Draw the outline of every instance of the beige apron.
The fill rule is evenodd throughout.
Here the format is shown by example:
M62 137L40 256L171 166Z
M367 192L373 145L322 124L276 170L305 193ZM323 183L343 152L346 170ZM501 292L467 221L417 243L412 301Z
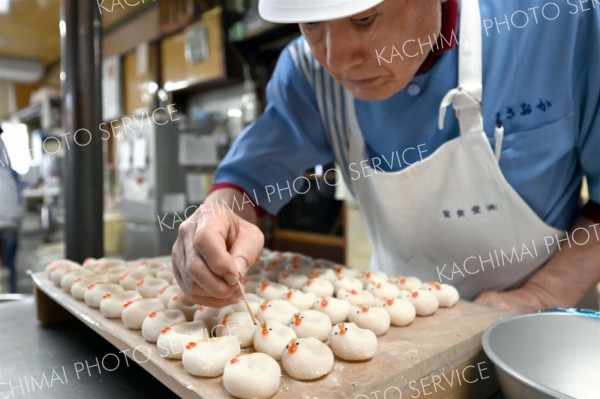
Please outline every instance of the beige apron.
M483 128L481 100L482 94L482 50L479 6L477 0L463 0L461 14L461 44L459 50L459 87L450 91L442 101L439 121L443 121L446 106L452 105L460 124L460 137L447 142L429 157L398 172L383 172L372 169L359 179L349 182L352 188L366 224L373 253L371 264L372 270L380 270L390 274L414 275L426 280L434 280L455 285L465 299L472 299L485 290L502 290L520 283L551 258L556 249L546 245L545 237L561 236L562 232L544 223L508 183L498 165L499 147L493 152ZM369 158L354 108L354 100L347 91L345 101L349 140L349 163L358 163ZM501 130L497 132L497 142L501 143Z

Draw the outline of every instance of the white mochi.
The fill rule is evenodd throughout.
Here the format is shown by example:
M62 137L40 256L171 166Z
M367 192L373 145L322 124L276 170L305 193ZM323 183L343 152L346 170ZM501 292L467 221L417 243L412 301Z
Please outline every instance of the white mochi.
M424 284L421 288L423 290L427 290L433 293L438 299L440 307L448 308L456 305L460 298L459 292L454 286L447 284L440 284L436 282L429 282Z
M84 293L84 302L90 307L98 309L100 306L100 302L102 298L105 294L124 291L122 287L117 284L105 283L89 284Z
M141 329L143 338L149 342L155 343L163 329L172 325L186 321L185 315L179 309L163 309L149 314L143 321Z
M255 316L261 321L276 321L286 325L293 316L299 310L295 306L285 300L275 299L265 301L260 307L258 312Z
M296 265L300 267L313 267L314 263L313 259L309 256L298 253L288 252L282 252L280 257L279 254L277 259L284 262L282 264L292 265Z
M162 279L166 281L170 284L174 284L176 281L174 276L171 270L163 269L165 270L158 271L156 274L156 278L158 278Z
M173 296L169 301L167 308L172 309L178 309L182 311L185 315L188 321L192 321L195 313L197 309L197 305L192 302L184 295L182 291L179 291L179 293Z
M309 265L300 266L296 264L290 266L285 268L286 271L296 274L302 275L306 277L307 277L307 279L311 278L311 275L313 271L313 266Z
M338 277L346 277L357 278L361 277L361 275L360 271L341 265L336 265L334 269L335 272Z
M216 330L216 336L236 336L242 348L246 348L251 346L254 332L257 327L254 324L250 315L246 312L236 312L234 313L226 314L212 330Z
M71 294L75 299L83 301L85 292L87 288L90 284L105 283L108 281L105 277L97 275L93 275L91 276L87 276L76 278L71 286Z
M169 270L172 266L172 257L169 253L169 255L159 256L161 257L155 257L151 259L151 263L155 263L160 265L162 270L163 269L168 268Z
M254 330L253 345L255 350L266 354L272 357L276 360L280 360L283 350L290 340L297 338L296 334L293 329L281 323L273 321L266 322L262 322L260 326Z
M255 302L261 304L264 302L264 299L254 293L247 292L245 293L246 299L250 302Z
M153 298L148 298L146 299L141 299L124 304L124 308L121 316L124 326L130 329L137 330L141 329L144 319L151 313L165 308L163 303L159 299Z
M82 264L82 267L87 270L89 271L93 271L93 267L97 261L98 259L90 257L86 258L85 258Z
M318 278L310 279L301 287L303 292L311 292L315 293L319 297L323 297L332 296L334 293L334 287L332 283L326 280Z
M283 256L278 259L271 258L266 262L275 262L281 266L284 271L298 272L301 269L312 269L314 263L312 258L299 255L295 255L291 256Z
M277 280L279 275L284 271L283 265L275 264L277 265L268 265L264 267L260 274L263 278L264 279L266 279L270 281L275 281Z
M164 328L161 332L157 340L157 348L161 356L171 359L181 359L183 355L184 349L190 342L194 342L203 339L210 338L210 333L205 323L201 321L196 321L194 322L185 322L172 325Z
M178 285L169 285L169 286L162 288L158 293L157 298L159 299L167 306L172 297L176 295L181 291Z
M119 278L119 284L126 290L135 290L137 287L137 283L141 280L147 277L151 277L153 275L147 271L133 270L129 270L122 274Z
M350 361L360 361L370 359L375 355L377 348L377 338L374 332L368 329L363 329L352 323L340 323L332 327L329 337L331 349L335 355L342 359Z
M414 306L409 300L402 298L395 298L393 299L383 299L382 307L389 313L392 325L397 326L406 326L412 323L416 316L416 310Z
M436 295L431 292L427 290L418 290L410 292L409 301L412 303L416 310L416 314L419 316L429 316L433 314L438 310L439 306L439 301Z
M374 332L377 336L385 334L389 330L391 322L390 316L386 310L382 308L365 306L352 306L350 310L348 319L359 327L368 329Z
M150 277L146 277L136 282L136 290L145 298L156 298L161 290L169 286L169 283L165 280L158 278Z
M92 276L93 273L80 267L79 269L71 269L65 272L61 278L60 282L60 286L63 291L70 293L71 287L76 279L87 276Z
M281 374L281 369L278 363L274 359L267 355L262 353L253 353L251 354L241 355L230 360L225 366L223 374L223 384L227 392L233 396L242 399L267 399L274 395L279 389Z
M48 278L52 281L55 286L60 286L60 282L64 274L68 272L68 271L81 269L81 266L77 263L67 260L58 260L52 262L46 266L46 271Z
M119 270L123 271L124 270L128 270L129 268L126 262L122 260L118 259L108 258L102 258L98 259L93 263L92 268L95 273L103 273L111 270L115 271Z
M364 272L360 278L363 283L365 287L370 283L376 283L385 282L389 279L386 273L382 272L374 271L376 272Z
M288 288L284 285L268 281L262 281L256 290L256 293L258 296L267 300L274 299L279 299L287 292Z
M326 315L330 320L332 324L336 324L344 321L347 319L350 308L350 302L332 297L321 297L316 300L314 304L313 309L322 313Z
M324 269L314 268L310 278L318 279L317 278L325 280L331 282L335 281L337 278L337 276L333 269Z
M98 273L98 274L103 275L107 278L108 282L115 284L119 284L121 276L125 273L127 273L129 269L125 266L121 265L122 266L116 266L105 269Z
M233 307L230 305L228 305L217 309L219 310L213 315L212 320L205 320L208 325L214 326L218 325L221 321L226 315L234 313Z
M142 261L138 267L135 269L142 271L150 273L152 276L156 276L156 274L164 268L164 265L158 262L154 261Z
M264 300L254 294L246 294L247 301L251 311L253 315L256 315L259 309L261 304ZM230 305L232 312L248 312L244 299L240 299L239 301L232 305Z
M111 318L121 318L125 303L136 301L134 300L142 299L142 296L138 292L134 291L122 291L120 292L108 293L103 296L100 302L100 310L104 317Z
M334 357L332 351L327 345L315 338L310 337L308 338L300 338L294 339L287 344L282 354L282 364L284 369L289 376L295 379L302 380L312 380L320 378L327 374L332 370L334 363Z
M50 273L57 270L59 268L67 267L80 266L78 263L71 261L67 259L59 259L52 261L48 262L44 268L44 272L45 272L47 277L50 278Z
M244 287L244 292L245 290L247 296L248 294L249 293L255 293L260 286L260 280L257 280L249 279L249 277L254 277L252 276L247 275L247 276L241 279L242 283Z
M422 284L421 280L416 277L409 277L397 276L389 278L389 282L395 285L402 290L406 290L411 291L419 289Z
M335 288L335 292L338 293L342 289L359 291L363 290L363 284L361 280L357 278L353 277L338 277L333 283Z
M236 338L228 336L202 339L198 341L188 343L186 346L182 356L182 365L187 372L195 376L202 377L217 377L223 374L223 371L227 362L241 353L240 346Z
M400 296L400 289L395 285L391 283L385 282L378 283L369 283L367 286L367 291L371 292L376 298L394 298Z
M148 259L144 258L138 258L138 259L126 261L127 266L130 268L135 269L141 265L143 263L141 262L147 263Z
M301 289L304 284L308 281L308 277L306 275L287 272L284 272L279 275L278 280L277 278L278 283L282 284L292 289Z
M311 292L305 292L295 289L291 289L284 294L283 299L289 302L296 307L301 310L306 310L311 309L317 297L315 293Z
M288 324L294 331L299 338L313 337L318 339L321 341L325 341L330 333L332 324L329 318L324 314L315 310L305 310L295 314Z
M362 304L367 305L371 305L375 299L374 295L367 291L363 290L350 290L342 289L337 293L337 297L347 301L354 305Z
M210 329L212 329L218 321L219 315L221 308L216 308L200 305L198 305L195 312L193 317L193 321L201 321L205 322Z
M332 270L337 266L335 262L332 261L327 259L320 258L314 260L314 269L330 269Z

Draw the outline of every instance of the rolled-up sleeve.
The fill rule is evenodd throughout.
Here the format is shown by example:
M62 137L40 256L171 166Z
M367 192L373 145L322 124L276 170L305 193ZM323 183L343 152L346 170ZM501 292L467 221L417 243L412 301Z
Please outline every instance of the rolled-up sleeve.
M267 87L267 106L264 112L256 121L242 132L218 168L215 178L215 184L229 183L241 187L250 196L254 203L271 214L275 214L296 195L303 190L303 174L312 167L332 162L333 158L322 124L313 89L303 72L298 69L288 49L282 52L272 77Z

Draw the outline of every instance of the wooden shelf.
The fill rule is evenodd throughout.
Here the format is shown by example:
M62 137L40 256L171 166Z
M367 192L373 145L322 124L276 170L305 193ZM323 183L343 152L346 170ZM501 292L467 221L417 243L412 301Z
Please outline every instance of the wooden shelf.
M341 223L341 227L342 235L328 234L288 229L279 227L279 217L273 218L269 244L272 248L282 251L288 251L305 253L315 258L326 258L341 263L346 263L346 249L347 241L345 223L344 223L346 211L343 204L336 223Z
M337 248L345 248L345 239L342 237L335 236L316 233L303 232L291 230L277 230L274 235L274 239L294 241L302 243L311 244L324 245Z

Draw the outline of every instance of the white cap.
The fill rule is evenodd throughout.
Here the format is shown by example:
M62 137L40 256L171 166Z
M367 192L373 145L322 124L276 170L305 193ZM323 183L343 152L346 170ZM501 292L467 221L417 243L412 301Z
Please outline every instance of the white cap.
M293 23L316 22L345 18L365 11L383 2L385 0L259 0L259 11L260 15L264 20L277 23Z

